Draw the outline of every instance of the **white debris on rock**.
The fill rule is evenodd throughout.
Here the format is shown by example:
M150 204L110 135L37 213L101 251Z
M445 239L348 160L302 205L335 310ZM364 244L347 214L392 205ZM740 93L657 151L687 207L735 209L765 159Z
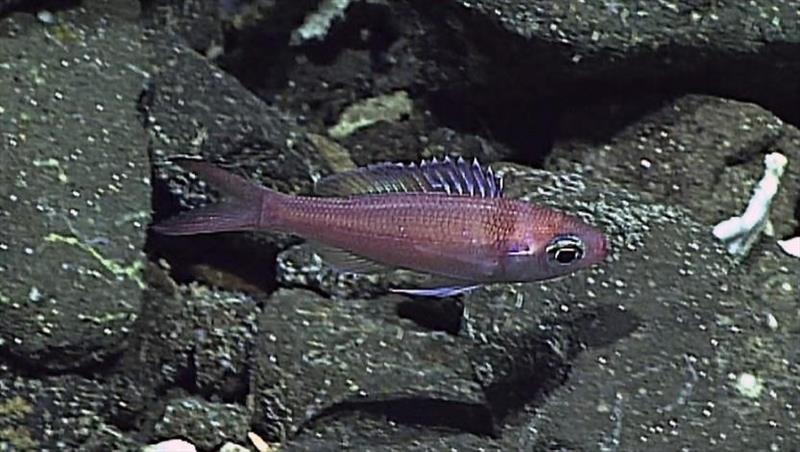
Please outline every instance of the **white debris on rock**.
M739 394L750 399L758 399L760 396L764 388L763 380L752 373L745 372L737 375L734 385Z
M756 187L745 211L741 216L735 216L719 223L713 229L713 235L725 243L729 252L736 256L745 256L767 226L769 218L769 211L771 203L778 190L779 184L788 160L782 153L771 153L765 156L765 173Z
M57 22L57 18L53 13L48 10L39 10L36 15L40 22L47 25L52 25Z

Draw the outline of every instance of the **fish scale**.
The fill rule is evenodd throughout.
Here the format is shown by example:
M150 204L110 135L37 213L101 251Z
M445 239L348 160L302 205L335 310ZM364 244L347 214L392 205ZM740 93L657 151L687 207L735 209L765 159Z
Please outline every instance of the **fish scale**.
M476 225L486 225L490 222L486 215L485 206L477 205L468 198L459 199L455 197L430 194L418 196L394 195L372 196L350 199L312 198L297 198L287 203L276 222L275 228L296 232L315 240L323 239L325 234L331 234L342 237L348 234L386 236L394 239L402 238L397 226L405 226L407 235L411 230L417 231L414 239L447 242L457 241L460 234L452 234L456 229L477 230ZM480 242L495 241L490 236ZM476 232L474 236L479 239L484 235ZM419 215L422 210L427 215ZM481 204L489 204L486 200Z

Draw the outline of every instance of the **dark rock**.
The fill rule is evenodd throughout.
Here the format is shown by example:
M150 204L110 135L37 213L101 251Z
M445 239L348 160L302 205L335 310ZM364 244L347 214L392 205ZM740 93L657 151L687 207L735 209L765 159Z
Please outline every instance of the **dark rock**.
M489 438L484 436L440 429L434 430L420 426L416 426L393 422L385 416L370 415L362 413L350 413L350 414L329 418L323 423L318 423L305 429L295 438L285 443L284 449L288 452L336 451L341 450L343 443L355 450L372 451L427 451L458 450L516 450L520 447L510 443L506 444L500 439Z
M595 97L621 92L700 91L756 100L800 120L796 110L798 99L796 73L800 64L798 43L800 35L795 5L778 0L756 4L724 4L713 2L650 2L633 5L617 2L587 2L575 4L557 4L549 1L458 0L432 7L426 2L418 2L422 10L430 9L429 14L469 43L468 60L488 59L490 64L474 65L464 75L481 85L485 76L517 83L510 86L509 95L531 90L577 100L580 96ZM492 62L506 69L498 72Z
M259 405L257 430L274 439L290 437L311 420L324 421L325 417L341 411L375 411L401 417L406 416L406 421L456 427L470 431L489 431L491 427L480 387L474 380L471 366L463 350L470 345L453 336L423 331L394 314L398 297L387 297L371 300L330 301L305 290L280 290L268 301L262 314L261 341L257 347L254 394ZM446 416L456 412L459 416Z
M168 158L199 156L208 161L227 162L234 170L281 191L289 193L311 192L312 174L326 171L313 146L305 139L304 130L298 127L293 118L266 104L246 89L237 81L188 48L174 44L175 36L155 37L156 58L158 62L158 73L154 75L150 90L143 106L147 113L147 125L152 137L152 152L159 169L157 173L163 177L162 168Z
M143 14L148 20L150 27L154 29L168 29L176 34L190 48L199 54L212 58L221 52L225 43L222 15L224 15L222 5L236 2L222 1L196 2L182 2L166 0L147 1Z
M138 450L138 443L131 437L107 422L104 413L105 386L96 381L76 376L65 376L38 378L22 377L13 373L5 364L0 369L0 449L7 450Z
M785 2L740 5L715 2L572 4L539 1L353 2L322 40L289 43L292 32L320 2L229 1L204 3L157 0L143 4L151 31L139 28L137 2L84 2L44 22L29 13L13 13L0 21L0 115L3 170L0 174L0 355L0 449L137 450L144 443L182 435L208 450L231 438L240 444L250 427L287 450L487 450L793 449L798 432L797 265L768 238L758 243L748 258L735 264L710 234L712 224L741 211L761 173L765 152L782 151L791 160L772 215L778 235L796 234L799 132L755 105L707 96L680 96L687 91L756 101L785 119L797 122L797 21ZM402 270L378 276L342 276L318 261L309 248L284 235L225 234L183 239L148 236L152 258L167 257L179 282L201 279L213 288L180 287L155 265L138 274L143 235L150 209L142 126L148 131L155 170L153 204L157 219L213 200L215 193L166 162L181 155L221 162L236 173L288 193L310 193L313 179L332 171L329 158L306 138L308 133L324 134L354 103L397 92L407 94L414 107L343 137L335 156L347 165L453 154L542 165L551 172L511 164L495 165L506 177L507 194L578 214L610 234L612 254L603 265L554 281L484 287L460 298L437 300L386 295L387 289L412 286L418 277Z
M214 292L204 289L187 289L175 298L149 292L143 307L143 314L137 324L137 333L132 342L132 352L123 357L112 378L113 388L109 397L109 412L115 421L123 425L135 424L148 408L155 406L155 391L180 390L215 401L244 403L251 376L250 360L258 330L257 320L259 308L251 298L234 293Z
M612 428L594 432L609 413L619 409L611 400L599 411L586 405L597 402L594 394L616 393L608 385L631 394L643 387L645 392L626 402L635 413L648 413L657 408L668 388L674 393L675 406L663 403L685 423L691 422L685 408L687 396L711 402L726 392L725 371L715 366L716 359L745 344L720 318L734 318L739 307L730 287L740 284L728 277L734 263L710 234L710 226L702 225L681 208L654 203L606 181L588 179L574 174L544 172L511 165L496 165L496 169L505 176L508 195L571 211L600 226L610 234L613 254L606 265L553 282L491 287L467 294L464 335L475 342L475 347L462 347L461 353L468 353L475 380L481 384L485 395L486 422L507 426L498 433L528 446L544 443L571 444L585 448L597 447L596 437L602 442L633 441ZM600 360L609 346L618 351L615 356L627 370L617 369L613 380L601 375L609 365L596 366L585 354ZM647 368L637 371L637 366L649 362L658 368L659 378L642 379L639 374L649 374ZM725 408L709 424L730 422L733 411ZM758 324L744 318L737 321L750 331L758 331ZM547 425L546 434L529 436L530 427ZM554 411L553 417L538 417L534 413ZM716 339L726 345L721 349L710 346ZM569 420L578 418L587 421L578 427ZM583 412L568 411L573 405L583 406ZM583 404L577 405L575 393L581 393ZM579 386L574 386L573 373L579 377ZM570 403L558 402L568 394Z
M249 412L242 405L211 403L195 398L174 399L167 405L163 416L155 426L155 434L162 439L185 438L202 450L214 450L228 441L241 441L245 439L248 432L249 420Z
M645 201L610 184L573 177L570 184L552 185L555 176L533 170L526 173L513 169L515 176L508 189L522 189L523 197L557 206L569 206L572 211L591 211L596 221L612 234L612 254L607 265L554 282L521 285L511 290L500 286L468 295L464 301L469 308L466 331L497 332L485 340L490 347L494 341L503 340L498 359L490 359L486 369L506 369L513 363L516 387L535 385L542 374L524 360L547 344L556 352L553 356L566 356L562 384L552 385L543 404L534 397L520 398L507 417L504 437L527 436L532 429L540 432L537 440L569 445L579 450L609 447L638 448L644 443L696 444L699 438L718 438L713 441L721 450L734 450L743 443L757 443L769 438L776 444L788 445L794 429L788 422L782 435L774 437L770 426L755 421L743 423L739 416L743 405L753 403L732 386L732 380L742 372L768 373L778 380L792 379L788 368L752 364L767 352L753 344L776 344L771 353L793 355L783 341L776 341L755 312L759 307L746 296L749 278L738 270L710 234L710 226L697 223L687 211ZM777 418L794 415L775 403L757 408L758 416ZM791 406L797 405L797 395L776 387L776 397ZM535 340L555 325L562 340ZM596 311L601 304L618 306L617 311L606 309ZM620 332L608 327L628 324ZM559 196L546 195L556 186ZM645 430L628 427L649 425ZM492 401L490 385L486 396Z
M800 166L791 162L800 162L800 131L757 105L706 96L693 96L680 98L643 117L601 145L580 140L566 140L556 145L548 166L554 168L587 171L609 178L631 190L652 195L652 199L663 203L686 206L697 220L710 225L742 213L752 195L752 190L764 172L764 155L770 152L780 152L786 155L790 162L783 177L779 193L771 207L771 219L778 237L793 233L798 224L794 212L800 200ZM588 109L570 120L581 123L581 116L600 113Z
M104 14L103 10L89 9L61 12L57 31L41 23L27 28L25 34L0 38L0 59L5 67L0 71L0 116L4 125L0 151L3 167L0 184L0 216L4 221L0 233L0 347L21 367L57 371L98 366L124 349L127 337L139 311L144 235L150 212L150 171L146 151L146 136L137 119L136 102L145 79L139 68L147 59L138 23Z

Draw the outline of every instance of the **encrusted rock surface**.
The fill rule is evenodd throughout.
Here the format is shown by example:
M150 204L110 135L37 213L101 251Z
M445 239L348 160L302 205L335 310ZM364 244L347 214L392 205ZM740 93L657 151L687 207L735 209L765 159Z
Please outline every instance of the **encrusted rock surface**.
M147 136L138 123L137 101L146 79L138 69L148 58L138 22L122 13L106 17L101 9L85 13L67 12L58 28L10 19L4 21L8 31L0 39L0 118L2 125L0 192L0 274L3 282L0 286L0 346L22 367L61 371L99 365L120 352L139 312L143 278L145 229L150 220L150 169L147 154Z
M800 171L798 15L793 2L644 2L450 1L144 2L90 0L41 11L44 2L0 2L0 450L134 450L169 439L185 439L202 451L219 450L225 443L249 445L248 433L256 433L280 450L622 450L663 449L722 450L797 449L800 363L797 310L800 269L774 242L797 233ZM170 163L181 156L215 161L243 176L288 193L312 193L314 180L335 171L379 161L409 161L446 154L480 158L505 177L506 194L574 213L608 232L612 253L603 265L557 280L485 287L458 298L430 299L390 294L388 289L415 285L419 276L405 270L375 275L342 275L314 256L312 244L271 232L174 238L147 233L147 223L217 199L217 193ZM741 212L761 174L763 155L781 151L790 161L771 215L774 236L764 236L745 259L734 261L710 235L713 223ZM300 25L329 7L340 11L311 39L292 39Z

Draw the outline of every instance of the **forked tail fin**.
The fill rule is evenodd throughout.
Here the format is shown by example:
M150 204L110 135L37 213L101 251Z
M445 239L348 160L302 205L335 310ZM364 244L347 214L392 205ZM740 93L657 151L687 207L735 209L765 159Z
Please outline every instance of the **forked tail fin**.
M240 177L210 163L190 160L177 162L184 168L196 174L209 183L223 195L224 199L219 203L190 210L163 221L153 226L154 231L167 235L186 235L232 231L242 231L269 228L272 224L276 206L283 195Z

